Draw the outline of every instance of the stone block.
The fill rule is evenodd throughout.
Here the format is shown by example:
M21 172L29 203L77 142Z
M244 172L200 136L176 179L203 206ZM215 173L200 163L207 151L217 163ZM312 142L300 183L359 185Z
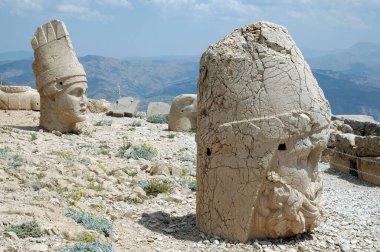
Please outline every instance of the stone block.
M117 117L124 117L122 116L129 117L134 117L136 114L138 110L141 101L132 97L122 97L117 100L114 104L112 104L108 112L107 111L107 115Z
M368 157L364 158L360 158L359 161L358 170L359 178L369 182L380 186L380 157Z
M38 92L30 87L26 86L14 86L0 85L0 109L7 110L29 110L40 111L40 96Z
M147 112L147 116L149 117L155 115L168 115L170 110L170 105L166 103L162 102L150 102L148 105Z

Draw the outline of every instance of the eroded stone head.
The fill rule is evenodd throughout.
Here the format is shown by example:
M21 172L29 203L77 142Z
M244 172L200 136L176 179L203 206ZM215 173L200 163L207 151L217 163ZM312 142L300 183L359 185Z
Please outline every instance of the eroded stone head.
M188 131L196 128L197 124L197 95L193 94L183 94L175 97L170 108L169 115L168 129L172 131Z
M58 20L53 20L37 28L31 42L34 52L35 59L32 66L35 76L37 89L40 94L41 100L40 128L41 127L50 131L55 130L63 132L76 132L76 123L81 122L85 120L87 83L86 75L82 65L79 62L74 51L66 28L63 22Z
M285 28L264 21L236 30L206 50L201 59L201 70L198 85L198 128L196 137L198 149L197 168L197 224L205 233L216 234L228 239L244 241L259 237L284 237L294 235L314 228L321 221L322 211L321 184L318 174L318 164L321 153L327 144L330 119L330 107L299 50Z

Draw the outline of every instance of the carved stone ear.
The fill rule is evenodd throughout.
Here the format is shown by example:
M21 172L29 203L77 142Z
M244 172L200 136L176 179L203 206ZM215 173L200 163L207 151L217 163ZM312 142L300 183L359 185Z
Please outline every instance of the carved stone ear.
M51 83L53 84L49 84L43 88L43 92L42 90L41 95L46 96L50 96L54 95L59 92L63 90L63 86L60 86L60 85L56 83Z

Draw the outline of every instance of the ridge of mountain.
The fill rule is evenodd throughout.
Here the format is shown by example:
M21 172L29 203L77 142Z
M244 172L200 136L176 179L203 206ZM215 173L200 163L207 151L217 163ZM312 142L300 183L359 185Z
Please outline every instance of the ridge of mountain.
M88 81L88 97L96 99L105 99L112 102L121 96L132 96L142 100L140 109L145 110L149 101L160 101L171 103L175 96L184 93L196 93L199 68L199 58L193 56L141 59L126 60L94 55L89 55L78 58L86 70ZM332 53L313 58L307 59L312 68L313 72L331 105L333 114L368 114L373 116L376 120L380 121L380 45L362 42L347 49L336 51ZM33 58L0 61L0 82L9 82L16 85L27 85L35 88L34 77L31 66Z

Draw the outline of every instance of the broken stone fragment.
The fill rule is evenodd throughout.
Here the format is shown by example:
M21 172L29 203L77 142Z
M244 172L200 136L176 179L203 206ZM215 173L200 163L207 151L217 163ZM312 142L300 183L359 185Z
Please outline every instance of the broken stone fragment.
M38 91L27 86L14 86L0 85L0 109L7 110L33 110L37 111L40 110L40 97Z

